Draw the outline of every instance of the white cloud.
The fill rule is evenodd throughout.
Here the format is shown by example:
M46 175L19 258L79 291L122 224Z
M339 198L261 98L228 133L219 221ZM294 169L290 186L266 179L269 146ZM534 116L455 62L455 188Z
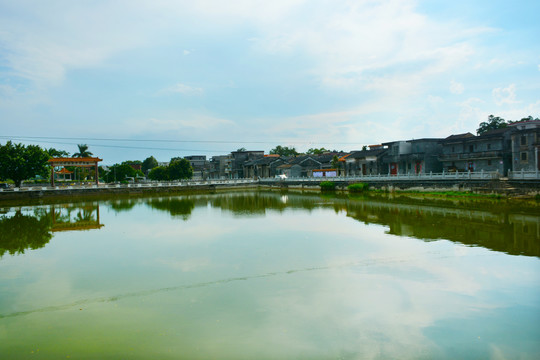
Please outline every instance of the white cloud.
M492 91L493 98L496 104L500 106L506 104L514 104L519 102L516 99L516 88L515 84L510 84L508 87L504 88L494 88Z
M202 88L194 87L185 84L179 83L178 83L174 85L159 92L162 93L179 93L185 95L202 95L204 92Z
M453 80L451 80L450 85L450 91L452 94L456 94L458 95L463 93L464 91L464 85Z

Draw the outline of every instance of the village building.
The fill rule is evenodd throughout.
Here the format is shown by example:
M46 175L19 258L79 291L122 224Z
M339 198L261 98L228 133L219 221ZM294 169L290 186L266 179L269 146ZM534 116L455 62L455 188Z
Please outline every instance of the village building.
M383 143L388 149L382 157L382 168L387 170L385 172L391 175L404 174L436 173L442 171L442 165L438 158L442 151L442 147L440 143L442 139L436 138L426 138L424 139L416 139L405 141L398 141Z
M510 136L511 140L511 151L512 171L536 171L540 170L539 154L540 140L540 120L533 120L531 121L524 121L511 124L509 126L512 131Z
M278 155L264 155L264 157L251 160L247 161L244 165L244 171L245 177L252 178L263 178L274 177L279 174L277 167L287 162L286 160Z
M443 150L439 157L445 171L474 172L484 171L489 172L497 172L502 175L506 175L511 168L510 134L512 129L506 128L502 128L487 132L478 136L468 133L450 136L440 142Z
M374 175L383 173L387 173L387 169L383 164L382 159L383 155L387 152L387 148L381 145L371 145L368 150L354 151L341 159L345 162L345 176L359 176Z

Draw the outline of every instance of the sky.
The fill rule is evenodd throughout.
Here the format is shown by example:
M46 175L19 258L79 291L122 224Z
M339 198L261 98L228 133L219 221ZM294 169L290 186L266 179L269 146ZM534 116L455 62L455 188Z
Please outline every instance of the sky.
M86 144L106 165L153 156L159 161L169 161L171 157L193 155L219 156L241 148L268 151L278 145L294 147L301 152L313 147L350 151L382 142L423 138L443 138L455 133L474 132L490 114L514 121L530 115L540 117L540 1L469 1L357 0L272 0L191 1L175 0L40 1L0 0L0 145L9 140L76 153L78 144Z

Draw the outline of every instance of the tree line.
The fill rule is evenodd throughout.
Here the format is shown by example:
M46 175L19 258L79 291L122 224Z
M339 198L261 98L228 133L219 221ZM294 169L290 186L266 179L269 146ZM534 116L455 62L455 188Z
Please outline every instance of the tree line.
M71 155L66 151L53 148L43 149L36 145L30 145L16 144L9 141L4 145L0 145L0 181L12 180L17 188L23 181L38 176L45 178L50 177L50 170L48 164L48 160L53 157L67 157ZM119 164L115 164L106 169L100 165L99 170L99 177L107 182L120 181L125 181L129 178L135 178L147 175L149 179L162 181L171 180L190 179L193 175L193 169L188 160L176 157L171 159L170 163L166 166L159 166L158 160L151 156L142 161L125 161ZM531 116L526 117L519 120L507 120L498 116L490 115L486 121L479 124L476 135L481 135L489 131L504 128L513 123L524 121L540 120ZM281 156L296 156L301 154L293 147L277 145L269 153ZM88 145L79 143L77 152L73 153L72 157L81 158L90 157L94 154L89 151ZM321 148L311 148L305 152L309 155L318 155L330 152L342 152L337 150L329 150L321 146ZM82 180L93 176L89 169L78 169L78 175ZM74 171L76 167L66 167L69 171ZM244 147L237 151L245 151ZM333 160L337 165L337 157ZM362 150L366 149L365 145Z
M6 181L11 180L18 188L24 180L40 177L46 179L50 177L50 168L48 164L48 159L56 157L69 157L69 152L52 148L44 149L37 145L14 144L11 140L4 145L0 145L0 181ZM172 158L168 166L160 166L154 157L150 156L143 161L125 161L106 168L102 166L98 167L99 178L107 182L121 182L126 181L130 178L144 177L146 173L151 180L173 180L190 179L193 175L193 170L188 160L180 158ZM85 180L94 176L93 172L86 168L66 166L68 171L77 171L81 180ZM71 157L78 158L84 158L93 156L87 144L79 144L77 152L73 153Z

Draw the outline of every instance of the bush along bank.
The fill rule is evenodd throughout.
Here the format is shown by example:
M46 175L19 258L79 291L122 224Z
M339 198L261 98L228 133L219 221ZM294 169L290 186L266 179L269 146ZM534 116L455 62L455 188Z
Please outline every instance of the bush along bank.
M365 183L355 183L347 186L348 191L352 193L362 193L368 191L369 191L369 184Z
M320 183L321 192L322 191L333 191L336 189L336 185L334 182L330 181L324 181Z

